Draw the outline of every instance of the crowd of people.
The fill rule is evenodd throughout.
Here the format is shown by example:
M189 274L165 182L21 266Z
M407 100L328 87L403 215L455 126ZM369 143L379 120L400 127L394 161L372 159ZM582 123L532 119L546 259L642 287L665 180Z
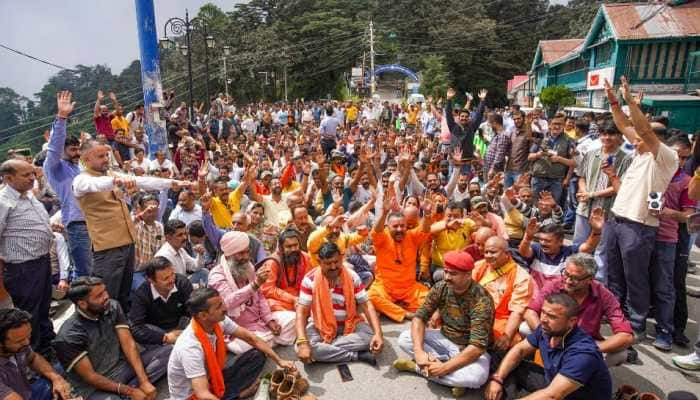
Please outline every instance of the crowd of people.
M93 133L67 136L67 123L74 106L70 91L57 93L57 115L44 150L32 159L16 155L1 164L0 215L0 398L155 399L157 381L167 376L170 399L233 399L254 396L267 358L289 373L298 370L293 361L278 356L274 346L291 346L304 364L362 362L375 366L384 346L382 319L411 322L397 340L405 356L395 360L392 367L449 387L455 396L480 387L488 400L512 398L529 392L529 398L608 399L614 394L609 368L637 360L634 345L647 339L647 317L656 318L653 347L670 352L673 343L688 347L685 284L689 249L694 240L686 227L700 197L700 149L686 134L668 129L664 118L652 119L643 112L623 77L619 93L605 85L612 112L573 118L558 112L548 117L539 108L528 114L515 105L504 108L489 107L485 89L460 108L453 88L443 98L405 106L376 100L238 104L222 93L190 116L185 102L176 107L170 92L161 114L171 146L152 153L145 130L143 105L126 114L114 94L96 94ZM75 310L55 333L50 316L52 296L69 298ZM700 370L700 344L693 353L672 358L679 368Z

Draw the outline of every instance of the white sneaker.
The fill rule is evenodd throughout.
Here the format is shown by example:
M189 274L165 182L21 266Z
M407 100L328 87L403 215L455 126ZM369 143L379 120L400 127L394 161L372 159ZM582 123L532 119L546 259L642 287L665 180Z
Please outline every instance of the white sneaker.
M700 356L695 352L690 353L690 354L682 356L676 356L672 357L673 363L678 367L682 369L694 371L700 370Z

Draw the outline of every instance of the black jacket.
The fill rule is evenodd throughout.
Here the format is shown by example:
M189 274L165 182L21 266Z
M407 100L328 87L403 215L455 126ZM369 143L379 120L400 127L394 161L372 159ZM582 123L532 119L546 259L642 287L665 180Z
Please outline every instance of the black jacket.
M472 159L474 152L474 146L473 142L475 133L482 121L485 105L485 101L481 101L473 117L465 127L463 127L455 121L452 112L453 104L450 98L447 102L445 110L445 116L448 127L451 133L451 149L462 148L462 159Z

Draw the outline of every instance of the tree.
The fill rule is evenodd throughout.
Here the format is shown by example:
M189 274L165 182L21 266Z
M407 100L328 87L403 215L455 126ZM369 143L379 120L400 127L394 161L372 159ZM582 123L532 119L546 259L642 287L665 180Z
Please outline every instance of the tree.
M24 97L18 94L13 89L6 87L0 88L0 130L15 126L24 120L25 114L23 109L28 100Z
M547 109L549 114L551 115L561 108L575 104L576 101L574 93L564 85L558 85L556 86L551 86L544 88L540 94L540 100Z
M444 56L429 55L421 59L421 92L426 95L431 95L437 98L444 96L448 87L452 86L452 79L449 71L448 71Z

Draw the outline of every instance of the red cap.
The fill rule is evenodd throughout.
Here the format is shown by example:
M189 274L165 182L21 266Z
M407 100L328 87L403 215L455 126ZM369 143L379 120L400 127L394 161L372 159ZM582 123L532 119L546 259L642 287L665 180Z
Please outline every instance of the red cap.
M474 267L474 261L471 255L465 252L459 251L448 251L444 256L444 269L453 269L468 272L472 271Z

